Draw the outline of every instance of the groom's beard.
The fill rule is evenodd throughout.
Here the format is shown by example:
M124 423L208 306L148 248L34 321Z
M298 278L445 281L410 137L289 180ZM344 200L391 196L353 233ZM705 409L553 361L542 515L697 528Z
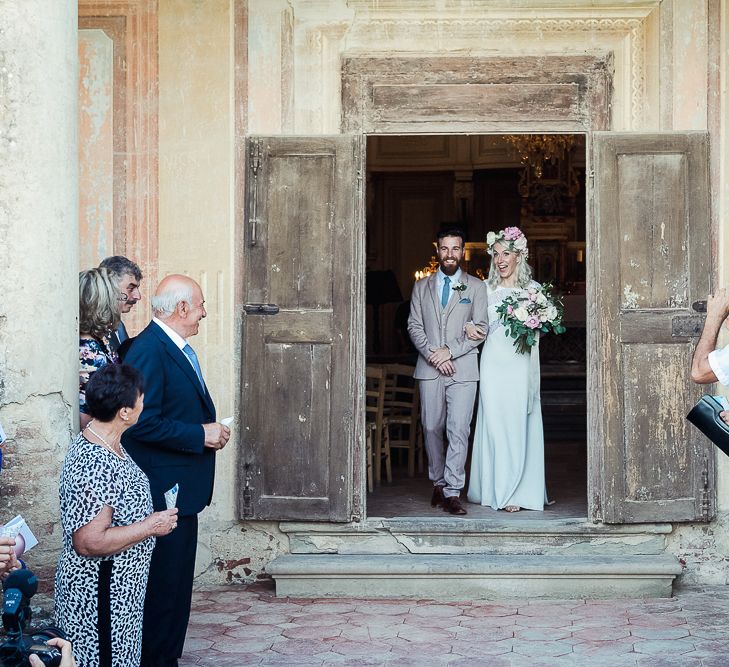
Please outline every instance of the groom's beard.
M440 263L440 270L447 276L452 276L456 273L459 268L459 262L454 262L449 264L445 264L442 260Z

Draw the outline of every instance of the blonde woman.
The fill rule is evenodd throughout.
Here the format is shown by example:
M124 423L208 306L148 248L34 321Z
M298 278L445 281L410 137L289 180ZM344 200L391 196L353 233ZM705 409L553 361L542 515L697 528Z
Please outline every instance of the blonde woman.
M513 512L523 509L543 510L546 502L543 429L539 388L539 364L538 347L534 346L529 354L518 354L511 338L505 335L496 309L504 299L518 291L540 286L532 278L526 237L519 228L509 227L496 233L490 232L487 238L488 251L492 258L487 284L488 296L488 334L481 356L481 376L468 495L469 502ZM487 332L469 323L466 327L467 338L481 341Z
M92 374L97 370L110 363L119 363L116 354L111 348L109 342L111 334L120 323L119 302L123 297L106 269L91 269L79 273L79 329L80 333L79 344L79 394L80 424L82 429L86 427L91 419L87 413L85 394L86 386Z

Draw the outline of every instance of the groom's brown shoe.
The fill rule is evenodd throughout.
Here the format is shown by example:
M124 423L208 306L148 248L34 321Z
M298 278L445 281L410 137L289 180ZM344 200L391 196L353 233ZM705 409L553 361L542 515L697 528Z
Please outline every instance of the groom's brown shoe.
M434 487L433 494L431 500L431 507L435 507L442 506L445 501L443 490L445 488L441 485L435 485Z
M467 513L466 509L463 506L459 498L454 496L454 497L446 497L442 507L444 511L454 515L466 515Z

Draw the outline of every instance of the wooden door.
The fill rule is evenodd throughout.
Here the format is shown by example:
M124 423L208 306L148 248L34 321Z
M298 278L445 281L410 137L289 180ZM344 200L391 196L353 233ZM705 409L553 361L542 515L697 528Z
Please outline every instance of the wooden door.
M708 137L705 133L620 134L594 133L594 211L589 237L590 260L588 330L592 327L588 350L591 380L589 405L591 516L615 523L710 520L714 513L714 453L709 442L683 419L703 391L689 379L693 350L703 324L703 317L692 311L692 302L705 298L710 289L711 259L708 163Z
M354 444L363 431L362 370L364 335L361 311L364 307L363 278L364 225L361 189L362 145L360 138L340 137L252 137L247 140L246 207L244 254L244 312L242 316L242 432L239 478L240 515L245 518L348 521L352 514Z

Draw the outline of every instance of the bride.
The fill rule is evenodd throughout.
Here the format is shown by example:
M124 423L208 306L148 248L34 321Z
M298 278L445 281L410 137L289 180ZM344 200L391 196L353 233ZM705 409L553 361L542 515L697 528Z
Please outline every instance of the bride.
M487 237L488 251L492 258L487 284L488 295L488 335L481 354L479 399L467 501L513 512L523 509L543 510L546 499L544 460L544 444L539 381L539 352L536 344L527 355L518 353L511 338L506 335L496 310L497 306L515 291L539 286L531 277L531 267L527 264L528 252L526 238L519 228L509 227ZM466 334L470 340L482 340L487 333L472 324L467 324Z

